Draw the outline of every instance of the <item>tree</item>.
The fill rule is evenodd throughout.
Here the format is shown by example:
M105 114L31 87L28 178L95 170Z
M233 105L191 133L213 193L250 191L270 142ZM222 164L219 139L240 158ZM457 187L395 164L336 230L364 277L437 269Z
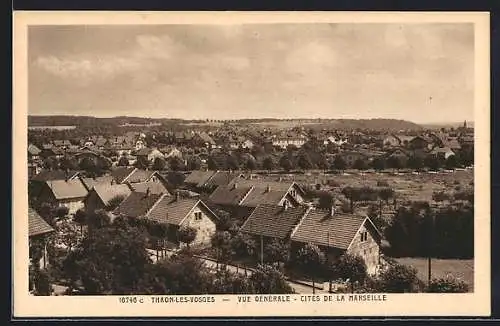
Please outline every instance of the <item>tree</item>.
M119 160L118 161L117 165L120 166L129 166L129 161L127 157L125 156L121 156Z
M427 289L427 292L434 293L464 293L468 292L468 284L463 281L456 278L451 275L447 275L446 277L432 279L430 284Z
M69 212L69 208L65 206L60 206L55 209L55 215L58 219L62 219L66 217L68 217L67 216Z
M52 157L47 157L43 162L43 166L45 169L52 170L56 170L58 167L58 162L56 158Z
M442 160L439 160L437 156L433 155L428 155L424 160L424 165L428 167L430 170L435 171L440 170L438 169L442 166L441 161Z
M285 171L289 171L293 169L293 164L290 158L285 154L280 160L279 164Z
M256 294L291 294L295 292L293 290L286 280L285 276L278 269L271 265L259 265L257 268L251 275L249 279Z
M371 163L371 166L377 171L381 171L385 169L385 161L384 159L380 157L375 157Z
M396 293L419 292L421 285L422 287L421 283L417 277L417 270L414 268L399 264L389 266L387 270L382 271L379 276L379 283L382 291L390 293Z
M150 164L151 164L149 160L145 157L141 156L138 156L136 161L134 165L136 168L141 169L145 169L149 168Z
M268 156L263 160L262 165L262 167L267 170L270 171L274 169L275 165L273 160L272 157Z
M231 245L231 234L227 231L217 231L211 238L211 246L217 250L217 259L218 263L220 262L225 265L230 259L233 255L233 249Z
M319 207L322 209L330 209L333 205L334 203L334 199L331 193L327 192L324 192L320 195L319 200Z
M187 164L187 169L191 171L194 170L198 170L200 169L202 164L201 159L197 156L193 156L189 158Z
M87 223L87 215L85 211L86 210L80 209L76 211L73 217L74 222L75 222L80 225L80 232L83 237L83 225Z
M255 160L250 158L246 161L245 168L250 171L251 171L255 170L257 166Z
M173 171L177 171L182 170L184 164L183 163L178 157L171 157L169 160L169 165L171 170Z
M297 165L298 163L299 168L300 168L303 170L307 170L312 168L313 166L310 156L306 153L305 152L300 155L299 154Z
M290 253L290 248L289 243L278 239L273 239L265 245L264 250L264 261L267 263L277 263L278 267L282 263L284 264L288 262Z
M110 225L111 221L110 217L106 211L101 209L102 210L97 210L88 214L88 224L89 230L91 230L103 228Z
M367 268L363 258L357 255L353 255L345 253L337 261L333 263L331 268L334 276L341 279L350 281L352 292L354 292L354 283L363 283L367 275Z
M421 157L416 155L413 155L409 157L407 164L409 168L414 169L418 171L423 168L423 161Z
M313 284L313 293L315 293L315 278L321 275L324 268L324 264L326 260L325 256L318 246L311 244L306 244L298 250L296 257L296 263L300 270L308 275L312 278Z
M208 169L213 171L220 170L220 165L217 160L216 160L211 156L210 155L207 161Z
M50 296L52 291L51 285L50 282L50 278L47 272L43 270L40 270L35 273L35 281L36 295L39 296Z
M177 234L177 240L181 242L187 244L188 247L196 238L197 232L197 230L189 226L185 226L178 229Z
M255 257L257 253L257 244L255 240L250 236L246 234L238 232L231 240L230 244L232 248L232 252L239 257L243 257L247 256L251 257Z
M226 160L226 164L229 169L234 170L238 170L239 168L239 163L237 159L237 158L232 155L227 155Z
M80 281L86 293L95 295L104 294L132 294L140 291L139 285L148 267L151 263L146 248L146 238L142 232L123 223L119 226L113 226L97 229L87 235L79 245L67 257L64 265L73 282Z
M401 157L396 156L392 155L394 156L389 156L389 158L387 160L387 166L390 168L397 170L403 168L403 163Z
M166 162L164 158L160 157L156 157L154 160L152 168L157 171L161 171L161 170L165 169L166 165Z
M458 167L458 163L457 159L455 155L451 155L446 159L445 164L446 168L450 170L452 170Z
M316 164L318 168L323 170L327 170L329 167L328 161L325 155L321 154L320 154L317 160Z
M348 187L343 188L341 192L348 200L349 198L350 206L350 211L353 212L354 206L354 202L359 200L360 194L360 193L359 189L348 186Z
M363 159L358 159L354 162L353 167L354 169L361 170L365 170L369 167Z
M75 158L68 156L66 156L62 158L59 163L59 168L63 170L74 170L78 169L78 163Z
M337 155L334 160L333 165L333 169L340 170L338 171L343 171L346 169L347 165L346 161L339 155Z

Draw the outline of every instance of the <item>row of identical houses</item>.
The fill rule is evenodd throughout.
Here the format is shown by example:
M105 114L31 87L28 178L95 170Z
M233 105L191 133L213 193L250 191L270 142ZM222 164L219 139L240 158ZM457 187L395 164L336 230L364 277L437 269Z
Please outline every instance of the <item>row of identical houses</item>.
M40 201L68 207L69 214L73 214L79 209L90 211L109 208L112 201L117 197L121 197L121 203L109 213L112 218L123 217L154 222L166 226L166 243L173 247L182 245L177 238L177 231L185 225L196 229L196 237L192 244L199 246L209 246L211 238L216 231L219 219L217 212L224 210L241 226L240 231L249 235L260 239L261 243L276 239L289 242L293 245L308 243L316 244L329 255L336 256L344 252L354 253L363 257L371 274L377 270L381 237L376 228L368 217L341 213L333 206L330 211L316 209L304 203L304 192L299 185L294 182L271 181L259 179L246 178L237 173L228 171L195 171L186 178L185 189L171 190L158 172L122 167L113 170L109 175L97 178L84 178L78 172L64 171L44 171L30 181L30 197ZM195 192L187 189L208 191L208 196L203 199Z

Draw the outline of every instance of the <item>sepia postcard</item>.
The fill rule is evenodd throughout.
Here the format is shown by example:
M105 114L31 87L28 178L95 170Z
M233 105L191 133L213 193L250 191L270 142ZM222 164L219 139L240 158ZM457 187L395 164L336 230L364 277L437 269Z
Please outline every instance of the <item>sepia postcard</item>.
M13 317L257 317L486 316L490 314L490 121L489 12L14 12L13 37L13 305Z

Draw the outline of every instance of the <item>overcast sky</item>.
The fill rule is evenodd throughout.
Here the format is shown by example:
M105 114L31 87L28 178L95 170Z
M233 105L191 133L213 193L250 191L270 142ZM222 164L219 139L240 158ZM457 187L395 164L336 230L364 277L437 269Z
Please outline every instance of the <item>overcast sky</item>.
M293 118L393 118L421 122L443 122L473 120L474 38L473 24L343 24L201 25L109 26L38 26L29 28L29 114L67 114L105 117L122 115L156 117L229 119L263 117Z

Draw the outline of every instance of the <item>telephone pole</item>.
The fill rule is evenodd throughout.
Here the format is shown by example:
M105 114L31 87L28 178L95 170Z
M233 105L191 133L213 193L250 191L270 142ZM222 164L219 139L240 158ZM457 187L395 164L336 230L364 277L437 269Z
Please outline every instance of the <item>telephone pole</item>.
M429 236L428 257L428 286L430 286L432 279L432 261L431 263L432 258L434 242L434 215L431 210L430 212L429 231Z
M263 256L264 258L263 249L263 237L261 234L260 239L261 255L261 265L263 265Z

